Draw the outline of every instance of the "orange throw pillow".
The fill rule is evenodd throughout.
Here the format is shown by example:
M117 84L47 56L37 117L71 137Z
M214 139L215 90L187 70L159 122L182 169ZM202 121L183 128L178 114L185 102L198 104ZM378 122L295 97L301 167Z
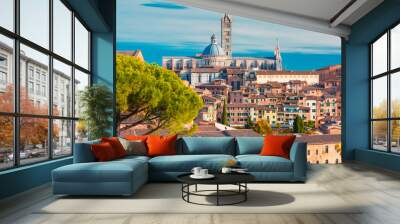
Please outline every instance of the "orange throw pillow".
M264 144L262 149L260 155L265 156L278 156L283 157L289 159L290 157L290 150L292 145L295 140L296 136L295 135L285 136L277 136L269 135L264 137Z
M93 144L91 145L91 149L97 161L101 162L113 160L117 158L117 157L113 148L111 144L107 142L103 142L98 144Z
M112 147L114 151L117 158L125 157L126 155L126 151L123 146L120 142L118 138L116 137L103 137L101 140L101 142L109 142Z
M139 140L145 142L146 142L146 141L148 137L147 135L143 136L129 135L128 135L124 137L127 141L128 140L134 141Z
M146 141L148 149L148 156L152 157L166 155L175 155L176 153L176 148L175 146L177 138L177 134L172 136L149 136Z

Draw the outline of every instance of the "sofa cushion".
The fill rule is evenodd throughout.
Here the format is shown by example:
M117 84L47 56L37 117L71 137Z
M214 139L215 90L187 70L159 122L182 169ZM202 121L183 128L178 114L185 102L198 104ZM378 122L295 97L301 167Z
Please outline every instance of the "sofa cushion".
M163 156L155 157L149 160L149 170L154 172L155 171L172 172L170 171L179 172L190 172L193 167L202 167L208 169L213 172L219 171L227 162L228 160L235 159L232 155L217 155L213 154L211 155L185 155Z
M104 142L97 144L93 144L91 145L91 149L96 159L96 161L100 161L101 162L113 160L119 158L116 154L116 151L114 150L112 145L108 142Z
M148 149L148 156L153 157L158 156L171 155L175 155L176 153L176 145L177 135L174 135L170 136L149 136L146 141Z
M100 140L103 142L108 142L112 147L114 151L117 158L121 158L126 156L127 154L125 150L118 137L104 137Z
M125 150L127 155L138 155L143 156L147 155L147 150L145 142L144 142L140 140L128 140L123 138L119 138L119 139Z
M297 136L293 135L289 135L285 136L281 135L266 135L264 139L264 144L262 149L260 155L265 156L278 156L290 159L290 150Z
M190 155L209 154L216 154L235 155L235 143L233 137L217 137L219 138L211 137L182 137L182 145L180 154Z
M262 137L236 137L236 155L253 154L258 154L260 153L264 143L264 138Z
M125 159L106 162L79 163L67 165L56 169L52 171L53 177L53 181L62 182L128 182L132 181L132 177L135 172L142 172L148 170L144 168L148 165L144 161L137 159ZM142 174L147 176L147 172Z
M239 155L235 157L238 161L241 168L247 168L249 172L292 172L293 170L293 164L291 160L283 158L284 157L271 156L249 155Z
M96 159L92 151L91 150L91 145L94 144L98 144L101 142L98 138L98 140L89 141L85 142L75 143L74 151L73 156L73 162L76 163L94 162L97 160Z

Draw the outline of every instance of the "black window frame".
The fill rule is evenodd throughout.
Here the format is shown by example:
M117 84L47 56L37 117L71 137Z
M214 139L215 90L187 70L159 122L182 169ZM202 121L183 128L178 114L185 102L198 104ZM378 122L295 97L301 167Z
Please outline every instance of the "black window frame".
M12 39L13 43L13 51L12 56L13 58L12 73L14 80L14 87L13 112L4 112L0 111L0 116L11 117L13 121L13 166L0 168L0 172L15 169L21 167L28 166L53 160L57 160L73 156L75 139L75 134L76 122L80 118L75 116L75 69L76 69L88 75L89 79L88 85L91 86L93 81L92 74L92 59L91 55L92 43L92 31L84 21L65 0L58 0L67 8L71 11L71 58L67 59L53 51L53 14L53 0L48 0L49 4L49 38L48 49L20 35L20 0L13 0L13 6L14 26L12 31L0 26L0 35ZM45 115L21 113L20 108L20 45L22 44L48 56L48 84L47 88L48 92L48 113ZM47 139L48 143L48 157L36 162L21 164L20 159L20 119L25 117L28 118L42 118L47 119L48 125L48 134ZM72 87L71 112L70 116L63 116L53 115L53 59L57 60L71 67L71 81ZM53 122L59 120L71 121L71 154L54 157L53 142ZM88 70L75 63L75 19L79 20L88 32L88 63L89 61Z
M392 121L400 121L400 117L392 117L391 104L391 76L399 72L400 72L400 67L391 69L391 31L398 26L400 26L400 21L393 24L369 43L368 45L369 49L369 145L369 149L375 151L384 152L394 154L400 154L400 152L392 152L392 142L391 135L392 129L391 125ZM382 77L386 77L387 95L387 104L386 106L387 114L386 118L373 118L373 81L379 78L384 78ZM382 73L374 75L373 72L373 44L385 35L387 35L387 66L387 70ZM373 127L373 122L377 121L386 121L387 131L386 147L386 151L374 148Z

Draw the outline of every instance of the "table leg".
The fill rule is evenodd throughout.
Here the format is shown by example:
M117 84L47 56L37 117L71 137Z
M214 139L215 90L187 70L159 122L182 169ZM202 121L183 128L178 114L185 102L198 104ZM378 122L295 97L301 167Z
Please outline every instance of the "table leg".
M198 191L197 184L195 184L195 192L197 192Z
M247 187L247 183L245 183L245 201L247 201L247 194L248 190Z
M217 206L219 206L219 184L217 184Z

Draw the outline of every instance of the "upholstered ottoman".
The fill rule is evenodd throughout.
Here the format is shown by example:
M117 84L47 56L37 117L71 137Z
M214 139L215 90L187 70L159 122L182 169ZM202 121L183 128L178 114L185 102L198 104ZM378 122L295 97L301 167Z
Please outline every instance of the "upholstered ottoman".
M56 194L79 195L130 195L136 192L141 186L147 182L148 178L148 165L146 157L140 158L132 157L128 157L123 159L114 161L104 162L77 163L61 167L52 171L53 187L53 193Z

